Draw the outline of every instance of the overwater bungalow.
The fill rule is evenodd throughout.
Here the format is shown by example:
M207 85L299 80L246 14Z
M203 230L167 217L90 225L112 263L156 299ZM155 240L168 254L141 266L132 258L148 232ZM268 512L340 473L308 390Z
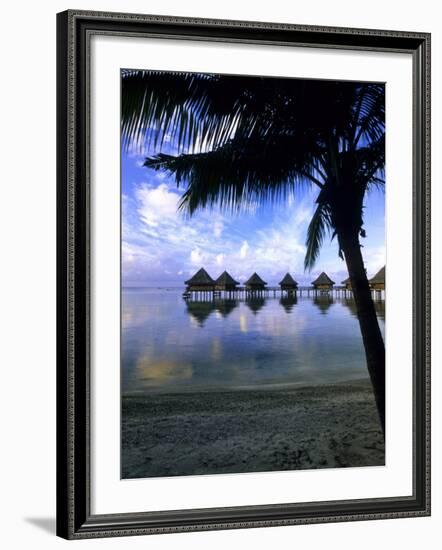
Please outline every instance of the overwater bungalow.
M235 291L237 286L239 285L239 282L233 279L233 277L225 270L218 278L215 282L215 289L223 291Z
M385 290L385 266L384 266L370 279L369 280L369 284L371 289L377 291L381 291Z
M347 278L340 283L344 286L345 290L347 290L351 291L352 289L352 287L350 277Z
M327 293L333 289L333 285L335 284L325 272L323 272L311 283L314 288L314 290L318 291L318 290L322 293Z
M281 288L281 291L285 291L289 293L291 293L296 292L298 285L297 281L295 281L293 277L288 273L286 273L282 280L278 283Z
M186 290L185 294L190 294L194 292L213 292L215 288L215 282L203 267L197 273L192 276L189 280L185 281L186 286Z
M266 283L256 272L246 281L245 286L246 290L252 292L261 292L265 290L265 285L267 285L267 281Z

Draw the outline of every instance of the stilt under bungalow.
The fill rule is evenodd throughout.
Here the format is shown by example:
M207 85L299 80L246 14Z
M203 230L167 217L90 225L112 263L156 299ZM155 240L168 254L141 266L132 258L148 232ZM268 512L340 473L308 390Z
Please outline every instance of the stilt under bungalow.
M266 289L267 282L266 282L255 272L245 283L246 292L250 294L257 295L263 295Z
M370 289L374 291L376 298L381 298L382 294L385 290L385 265L369 280Z
M215 291L222 293L224 293L225 296L230 297L234 294L239 284L239 282L234 279L226 270L218 278L215 282Z
M347 291L351 297L352 289L352 287L350 277L348 277L344 280L343 280L341 284L343 285L344 296L347 297Z
M311 283L315 292L319 292L321 294L327 294L333 290L333 285L336 283L324 272L323 272Z
M297 281L289 274L291 273L286 273L282 280L278 283L280 287L282 292L286 292L288 295L292 295L297 292L298 285Z
M215 281L207 272L204 268L200 268L200 270L192 276L189 280L185 281L186 286L186 290L182 297L196 299L200 298L205 299L209 297L213 298L213 294L215 289Z

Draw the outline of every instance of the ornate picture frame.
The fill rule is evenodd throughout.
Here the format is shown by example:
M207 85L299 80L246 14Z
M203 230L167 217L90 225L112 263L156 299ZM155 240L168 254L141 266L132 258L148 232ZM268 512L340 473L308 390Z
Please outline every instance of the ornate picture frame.
M430 514L430 35L425 33L307 26L301 25L199 19L162 16L94 12L69 10L57 16L57 303L57 535L69 539L74 539L224 529L425 516ZM93 368L91 361L91 252L90 241L91 219L94 215L91 203L90 145L90 104L91 38L96 35L141 38L152 37L168 40L192 40L201 43L216 42L353 51L382 52L389 54L406 54L412 56L413 152L413 241L412 291L413 315L412 495L393 495L388 497L223 507L165 510L94 514L91 505L91 372Z

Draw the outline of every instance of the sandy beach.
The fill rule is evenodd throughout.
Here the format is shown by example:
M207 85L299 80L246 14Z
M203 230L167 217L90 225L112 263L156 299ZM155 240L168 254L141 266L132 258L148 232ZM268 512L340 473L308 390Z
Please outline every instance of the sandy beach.
M366 379L356 382L284 389L245 390L171 394L125 394L122 399L122 477L126 478L233 473L324 468L375 466L384 465L384 445L370 384Z

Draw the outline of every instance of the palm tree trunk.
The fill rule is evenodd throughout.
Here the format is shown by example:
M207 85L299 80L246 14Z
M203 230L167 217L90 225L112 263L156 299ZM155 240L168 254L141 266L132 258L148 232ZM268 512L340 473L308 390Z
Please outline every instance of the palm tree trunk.
M339 236L341 245L345 258L350 278L358 316L359 323L366 355L367 364L383 433L385 434L385 346L379 326L364 265L358 235L350 236Z

